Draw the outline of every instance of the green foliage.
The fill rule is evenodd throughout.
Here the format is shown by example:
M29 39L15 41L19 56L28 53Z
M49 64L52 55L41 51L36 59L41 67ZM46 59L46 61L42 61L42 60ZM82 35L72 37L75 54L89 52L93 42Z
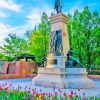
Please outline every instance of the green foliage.
M99 58L100 50L100 44L99 40L100 36L100 16L97 12L91 13L88 8L87 5L82 12L78 12L78 10L75 11L73 16L72 16L69 14L68 13L69 18L68 29L70 40L70 44L74 49L74 50L78 51L79 55L78 55L82 64L88 64L86 65L91 66L93 64L100 64L100 56Z
M46 13L43 13L41 20L41 24L40 22L38 29L33 31L30 37L31 50L30 48L31 52L31 54L34 54L35 55L38 62L41 62L42 58L46 56L47 54L48 49L47 51L49 43L50 26L50 22L48 21L48 17Z
M12 61L16 58L15 57L11 56L8 56L2 53L0 53L0 60L11 61Z
M0 53L0 58L1 60L4 56L4 54L2 53Z
M14 34L9 34L9 36L5 39L5 43L1 48L4 53L6 53L7 56L12 56L19 55L23 53L28 53L29 52L28 48L28 44L27 44L26 40L23 39L19 37Z
M92 72L88 72L88 74L93 75L100 75L100 72L96 71L90 71Z

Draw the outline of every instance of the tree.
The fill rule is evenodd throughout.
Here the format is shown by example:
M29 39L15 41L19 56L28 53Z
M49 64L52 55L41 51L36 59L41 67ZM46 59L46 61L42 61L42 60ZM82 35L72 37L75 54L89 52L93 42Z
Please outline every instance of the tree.
M94 53L97 52L96 58L99 59L100 59L100 57L98 56L97 56L100 51L100 47L99 49L100 43L98 39L98 35L100 38L100 26L99 28L100 23L100 21L99 23L100 18L99 14L97 12L91 13L88 8L87 5L82 12L78 12L78 10L75 11L73 16L72 16L69 14L68 13L69 19L68 28L70 40L70 44L73 46L76 51L78 51L80 60L83 64L88 64L86 65L90 66L95 63L98 64L96 61L95 59L94 61L95 56ZM100 65L100 62L99 63Z
M23 53L29 53L28 45L26 41L26 40L23 39L19 37L15 34L9 34L7 38L5 38L5 43L1 48L4 53L8 56L12 56L19 55Z
M49 43L49 39L50 31L51 26L50 28L50 23L48 19L48 17L46 13L43 13L41 20L41 22L38 27L38 29L33 31L30 37L31 51L31 53L35 55L37 57L37 61L39 61L40 62L44 56L45 57L47 54L48 49L49 45L48 47Z

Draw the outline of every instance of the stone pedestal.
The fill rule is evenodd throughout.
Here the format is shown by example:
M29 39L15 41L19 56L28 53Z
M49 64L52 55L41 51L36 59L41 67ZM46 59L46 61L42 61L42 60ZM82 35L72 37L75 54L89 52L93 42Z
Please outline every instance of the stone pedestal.
M94 88L95 86L94 82L90 79L87 77L88 72L87 74L86 69L87 68L67 68L66 70L67 74L66 78L69 84L68 83L68 88L73 88L71 89L77 88L75 89L79 88L84 89Z
M38 86L48 87L51 88L49 87L56 88L64 88L62 89L67 88L68 88L68 82L64 80L66 80L66 71L64 63L64 59L62 55L60 55L58 56L57 54L53 53L49 53L47 57L47 64L46 68L40 68L38 69L38 73L37 77L33 78L32 82L34 82L32 83Z
M38 86L46 87L51 88L60 88L65 89L63 88L68 88L68 82L64 80L66 80L66 74L65 69L57 68L39 68L38 71L38 76L32 79L34 80L32 81L33 83L34 84Z

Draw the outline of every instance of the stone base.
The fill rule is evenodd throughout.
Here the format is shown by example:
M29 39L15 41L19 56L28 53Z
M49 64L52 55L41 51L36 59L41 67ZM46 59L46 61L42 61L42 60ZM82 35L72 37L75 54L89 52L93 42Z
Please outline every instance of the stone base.
M67 68L67 70L63 68L64 69L58 68L40 68L38 69L38 73L37 77L33 78L32 82L33 82L34 85L46 87L51 88L60 88L65 89L69 88L71 89L75 89L79 88L84 89L94 88L95 86L94 82L90 79L87 77L87 75L86 68Z
M90 79L89 79L87 75L86 68L67 68L66 73L67 71L67 76L66 77L67 79L69 84L69 88L73 88L71 89L78 88L85 89L94 88L95 86L94 82Z
M66 78L66 71L65 73L66 70L65 69L57 68L39 68L38 71L38 76L34 78L33 79L32 81L34 85L46 87L51 88L60 88L65 89L63 88L68 88L68 81L67 83L65 76Z

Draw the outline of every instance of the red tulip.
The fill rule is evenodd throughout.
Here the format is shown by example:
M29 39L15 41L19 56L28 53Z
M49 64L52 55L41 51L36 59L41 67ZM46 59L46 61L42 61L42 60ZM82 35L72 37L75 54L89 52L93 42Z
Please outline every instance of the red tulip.
M78 88L78 91L80 91L80 88Z
M68 95L64 92L63 95L66 96Z
M5 89L7 92L8 88L8 87L6 87Z
M0 91L4 88L0 87Z
M72 95L69 95L69 98L72 99Z
M39 93L36 93L35 96L38 97L40 96Z

